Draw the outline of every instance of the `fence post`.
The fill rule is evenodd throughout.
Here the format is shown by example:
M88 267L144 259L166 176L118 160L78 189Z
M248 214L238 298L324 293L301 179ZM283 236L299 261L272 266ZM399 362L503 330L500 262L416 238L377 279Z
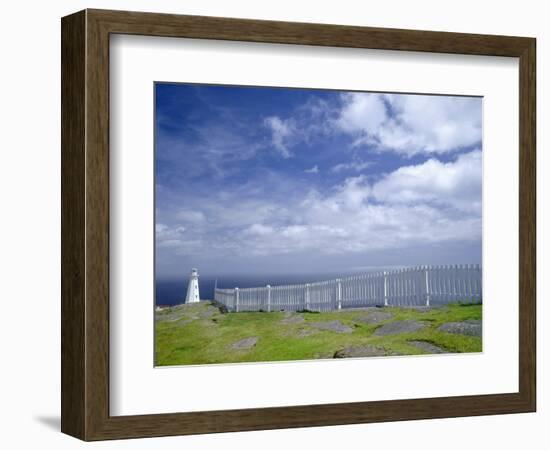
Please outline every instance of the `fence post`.
M271 312L271 287L269 284L265 287L267 287L267 312Z
M388 272L386 271L383 272L384 278L384 306L388 306Z
M483 278L482 269L478 263L477 266L478 277L479 289L479 301L482 302L483 300Z
M234 290L235 308L236 312L239 312L239 288L237 287L236 286Z
M309 298L309 288L310 284L308 283L306 283L305 288L305 309L308 310L309 310L310 299Z
M337 298L338 310L341 310L342 304L341 306L342 300L342 294L341 283L341 279L337 279Z
M426 306L430 306L430 299L429 280L429 270L428 266L425 266L425 275L426 295Z

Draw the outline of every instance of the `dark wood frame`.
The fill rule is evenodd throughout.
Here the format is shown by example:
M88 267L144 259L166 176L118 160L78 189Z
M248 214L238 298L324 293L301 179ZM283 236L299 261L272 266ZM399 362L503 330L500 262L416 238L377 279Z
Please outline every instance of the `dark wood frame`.
M536 411L536 249L536 204L535 200L536 172L535 76L536 40L532 38L344 26L99 10L87 10L62 18L62 371L62 432L87 440L94 440L254 430L525 412ZM519 58L520 99L518 107L520 122L519 156L520 162L519 215L519 392L488 395L398 400L133 416L109 416L109 34L127 34L360 48L515 57Z

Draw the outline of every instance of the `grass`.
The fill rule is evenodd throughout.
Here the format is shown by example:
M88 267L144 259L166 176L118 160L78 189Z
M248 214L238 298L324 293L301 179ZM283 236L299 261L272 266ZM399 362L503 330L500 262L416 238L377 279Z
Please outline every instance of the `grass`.
M367 316L373 310L345 310L319 313L307 312L295 313L304 319L303 323L282 324L282 320L286 317L284 312L255 312L223 313L209 302L202 302L197 304L181 305L156 311L155 356L157 366L221 363L300 360L326 358L332 358L335 352L345 347L371 345L383 348L387 354L411 355L425 353L409 341L426 341L452 353L477 352L482 351L482 341L480 337L440 332L436 328L443 323L482 318L482 306L478 304L454 304L426 311L410 308L383 308L378 310L388 311L393 315L391 319L374 324L361 323L358 318ZM376 329L383 324L401 320L415 320L427 324L425 328L415 332L384 336L373 335ZM331 321L337 320L353 329L352 333L339 333L329 330L321 330L311 326L311 322ZM258 337L257 343L253 348L236 350L231 348L231 344L248 337Z

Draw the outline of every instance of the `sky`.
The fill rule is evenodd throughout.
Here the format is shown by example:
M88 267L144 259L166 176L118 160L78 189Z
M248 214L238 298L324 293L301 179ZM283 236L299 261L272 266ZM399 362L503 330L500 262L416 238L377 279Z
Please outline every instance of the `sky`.
M155 85L155 191L156 279L187 276L192 267L212 277L230 274L351 273L385 267L436 264L481 263L482 207L482 98L476 97L394 94L323 90L159 83Z

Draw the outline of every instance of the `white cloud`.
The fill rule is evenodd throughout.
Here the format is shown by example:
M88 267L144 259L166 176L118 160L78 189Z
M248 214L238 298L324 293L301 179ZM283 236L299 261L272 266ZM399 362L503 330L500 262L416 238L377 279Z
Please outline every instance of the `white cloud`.
M304 170L305 174L306 173L316 174L319 173L319 169L317 165L314 165L312 168Z
M190 210L182 210L177 213L176 216L178 219L184 222L194 224L199 224L205 221L205 216L202 211Z
M276 116L271 116L264 119L264 124L270 129L272 137L272 143L284 159L290 158L292 154L288 147L288 141L294 134L294 128L290 120L285 121Z
M176 248L180 247L181 243L183 242L182 237L186 230L186 228L179 225L171 226L161 223L157 223L155 226L156 242L159 247L172 247Z
M402 167L388 175L374 185L372 189L373 197L379 201L396 204L434 203L452 206L465 211L481 211L482 161L481 151L477 150L461 155L453 162L443 163L436 159L430 159L422 164Z
M345 93L340 96L340 104L329 105L325 102L314 102L310 100L286 119L274 116L264 119L264 125L270 129L272 145L285 159L293 156L290 149L299 142L310 142L317 138L339 132L352 138L352 146L358 148L365 146L371 147L379 151L391 151L409 156L421 153L428 154L442 154L474 146L480 144L482 137L482 99L477 97L369 93ZM335 171L352 169L358 171L363 170L343 165Z
M288 255L298 253L328 255L367 252L374 250L465 241L473 242L481 238L481 152L476 150L457 157L454 161L445 162L432 158L421 164L405 166L374 180L364 175L352 176L325 193L316 190L302 191L293 187L286 196L258 192L253 185L229 192L213 192L209 198L200 198L200 208L188 208L162 220L157 226L157 245L177 255L212 255L217 258L250 257L256 255ZM287 188L281 182L272 186L274 190Z
M346 171L351 171L360 172L373 165L369 162L362 162L354 161L356 162L345 163L341 163L336 165L331 168L331 172L338 173Z
M284 118L277 116L271 116L264 119L263 125L268 128L271 134L271 144L285 160L294 156L292 149L302 142L308 145L313 145L323 138L332 134L335 128L332 125L332 121L336 112L336 101L331 105L328 101L312 96L303 103L292 110L288 117Z
M267 226L262 224L255 223L246 229L244 233L247 234L262 236L266 236L271 234L275 231L274 230L271 226Z
M155 226L155 231L157 235L160 234L161 234L167 230L168 229L167 225L161 223L157 223Z
M366 132L376 134L381 126L388 120L388 116L386 107L380 94L360 93L346 93L342 94L343 106L336 122L341 129L349 133Z
M370 193L370 186L367 184L365 175L347 178L343 184L337 187L332 195L325 197L325 198L321 206L331 211L340 212L353 211L360 207L367 199ZM316 203L319 200L314 198L312 203L311 196L304 204L307 206L314 208L320 206Z
M361 93L349 93L341 95L343 104L338 116L334 123L339 130L352 136L355 146L369 145L381 150L388 150L411 156L418 153L444 153L478 144L481 140L481 99L470 97Z

